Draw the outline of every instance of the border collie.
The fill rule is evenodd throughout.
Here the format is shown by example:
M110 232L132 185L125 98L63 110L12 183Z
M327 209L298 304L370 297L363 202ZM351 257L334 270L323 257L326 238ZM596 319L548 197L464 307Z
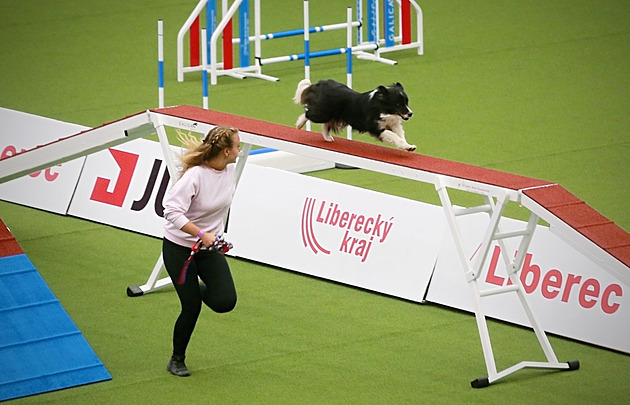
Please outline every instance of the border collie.
M323 80L313 85L309 80L305 79L298 83L293 102L304 105L305 112L298 117L296 127L301 129L308 120L323 124L322 133L325 140L329 142L335 141L330 132L339 133L345 126L350 125L354 131L361 133L368 133L381 141L395 145L399 149L414 151L417 147L407 143L402 125L403 120L408 120L413 113L408 106L408 98L401 84L397 83L387 87L382 85L371 91L363 93L356 92L343 84L332 80Z

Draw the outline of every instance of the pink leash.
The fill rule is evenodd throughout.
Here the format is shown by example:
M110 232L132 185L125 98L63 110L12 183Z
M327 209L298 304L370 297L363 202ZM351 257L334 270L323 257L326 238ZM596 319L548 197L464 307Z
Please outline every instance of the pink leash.
M202 245L201 239L198 239L195 243L191 248L191 252L184 264L182 270L178 283L180 285L185 283L187 270L195 254L201 249ZM208 250L213 250L218 252L224 254L234 247L233 246L232 243L228 242L223 239L223 235L217 235L214 240L213 245L208 248Z

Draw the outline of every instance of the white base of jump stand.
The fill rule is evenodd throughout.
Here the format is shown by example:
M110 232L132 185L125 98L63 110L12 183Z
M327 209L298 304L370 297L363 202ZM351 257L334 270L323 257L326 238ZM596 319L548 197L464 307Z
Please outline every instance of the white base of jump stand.
M380 55L368 53L369 52L357 52L356 55L358 59L364 60L368 60L383 63L389 65L397 65L397 61L381 57Z
M273 76L262 74L259 66L251 66L253 67L240 68L236 68L228 70L214 70L211 68L207 68L207 70L210 75L211 79L210 81L212 85L217 85L217 76L228 76L234 78L241 79L245 79L249 77L254 78L260 79L268 81L275 82L279 81L279 78Z
M275 82L279 81L279 78L273 76L261 74L247 74L244 76L249 77L251 77L268 81Z

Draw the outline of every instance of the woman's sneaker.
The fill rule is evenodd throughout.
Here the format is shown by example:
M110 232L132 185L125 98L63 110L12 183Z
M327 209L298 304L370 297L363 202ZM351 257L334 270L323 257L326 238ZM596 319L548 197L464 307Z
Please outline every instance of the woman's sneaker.
M185 355L178 355L180 356L173 355L170 360L167 366L167 370L174 375L183 377L191 375L186 366L184 361L185 359Z

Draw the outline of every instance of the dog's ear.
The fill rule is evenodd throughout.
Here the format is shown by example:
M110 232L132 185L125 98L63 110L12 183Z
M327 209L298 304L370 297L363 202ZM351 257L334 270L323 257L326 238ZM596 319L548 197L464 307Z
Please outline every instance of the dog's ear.
M404 90L402 84L400 82L396 82L394 86L397 87L401 88L400 89L400 90Z
M375 91L375 96L380 99L383 99L388 93L388 88L382 85L379 85L376 92Z

